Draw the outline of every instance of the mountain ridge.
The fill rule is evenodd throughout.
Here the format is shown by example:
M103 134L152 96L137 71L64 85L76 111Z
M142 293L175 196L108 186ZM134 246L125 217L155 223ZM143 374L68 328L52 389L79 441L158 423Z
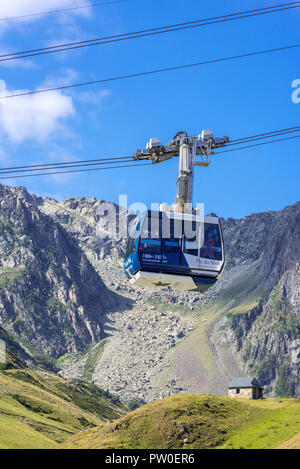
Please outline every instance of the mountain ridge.
M116 296L106 289L100 278L76 242L64 228L38 209L41 199L31 195L23 188L10 190L0 185L1 202L0 207L1 256L0 261L0 310L1 326L28 349L33 348L41 354L47 354L56 359L64 353L82 351L90 343L95 343L103 338L102 321L98 311L104 313L107 309L111 310L118 304Z
M279 211L256 213L239 220L231 218L222 221L226 254L225 270L217 284L206 293L133 289L123 273L122 262L127 240L119 238L102 214L112 209L122 214L128 225L135 215L114 204L93 198L70 198L60 202L50 198L44 199L29 195L24 188L6 188L7 203L0 206L0 221L6 213L14 213L14 199L22 199L30 212L35 213L43 234L48 223L52 226L48 239L54 237L55 231L61 229L61 236L70 237L67 246L74 245L76 256L69 254L70 268L75 273L78 258L82 258L90 277L99 287L95 302L103 306L98 309L94 339L87 331L77 346L75 338L57 353L50 349L46 335L43 348L64 377L90 380L101 387L122 395L122 399L148 402L170 394L185 392L211 392L221 395L226 394L228 383L233 376L255 373L264 384L269 395L280 394L299 395L298 339L300 354L299 303L299 263L300 201ZM89 303L88 294L83 301L74 301L74 315L83 302ZM58 283L66 295L66 288L58 268ZM0 310L1 325L7 330L11 325L3 322L6 313ZM60 317L65 315L64 307L55 302ZM83 323L76 322L79 333L87 314L83 311ZM85 277L79 272L79 281L83 287ZM18 279L13 280L8 290L12 291ZM1 240L0 253L6 247ZM37 251L41 248L40 243L36 240ZM100 301L103 295L107 302ZM285 379L287 386L281 385Z
M273 399L253 401L245 399L235 399L204 394L181 394L168 397L146 405L108 424L90 429L67 440L60 446L65 449L174 449L188 450L199 449L274 449L281 446L299 448L299 399Z

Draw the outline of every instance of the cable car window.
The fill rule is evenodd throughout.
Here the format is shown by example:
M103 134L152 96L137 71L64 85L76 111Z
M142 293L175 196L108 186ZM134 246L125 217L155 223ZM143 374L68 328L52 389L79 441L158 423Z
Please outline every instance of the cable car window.
M187 254L195 256L198 256L199 252L199 223L198 223L194 220L184 220L184 240L183 251L186 255Z
M160 254L161 252L161 241L159 240L155 240L144 238L145 239L141 239L139 245L139 252L147 253L152 254Z
M222 260L222 250L220 230L219 225L215 224L210 224L206 223L204 233L204 242L203 246L200 251L200 257L210 259L218 260Z
M141 216L140 214L139 218L133 221L133 226L130 228L127 243L126 249L125 258L129 257L135 250L135 247L136 241L140 227L140 224Z
M195 256L198 256L199 247L197 238L196 237L192 240L190 240L186 238L184 240L184 247L183 249L184 253Z
M141 238L146 239L156 239L160 240L161 236L161 221L162 220L157 217L152 217L146 216L144 220L144 221L141 233Z
M140 228L140 224L142 215L141 215L133 220L132 220L129 226L129 238L136 239L137 239Z
M164 240L164 252L167 253L178 253L179 251L179 240L178 240L172 239L174 240Z
M165 219L166 226L163 227L164 243L164 252L167 253L178 253L180 248L179 239L178 240L179 233L177 220L175 224L174 219Z
M183 231L185 238L192 240L199 236L199 221L198 223L194 220L185 219L184 222L184 231Z
M144 259L144 253L148 254L150 255L149 260L152 254L161 254L161 238L160 234L161 230L161 221L158 217L154 217L146 216L143 225L141 233L141 237L139 245L139 252L142 253Z
M129 257L135 250L135 245L136 239L129 237L128 240L126 250L125 258Z

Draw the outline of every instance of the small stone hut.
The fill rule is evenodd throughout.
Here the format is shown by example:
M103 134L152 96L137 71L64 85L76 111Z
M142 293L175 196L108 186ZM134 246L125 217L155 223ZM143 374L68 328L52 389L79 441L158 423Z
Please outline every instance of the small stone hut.
M238 378L233 378L228 387L229 388L228 395L230 397L238 397L250 399L259 399L263 398L263 391L264 389L259 383L255 377L236 377Z

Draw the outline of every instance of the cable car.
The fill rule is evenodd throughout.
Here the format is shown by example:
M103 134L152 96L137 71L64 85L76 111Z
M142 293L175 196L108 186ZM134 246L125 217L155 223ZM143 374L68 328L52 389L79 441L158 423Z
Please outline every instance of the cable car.
M194 214L154 211L148 210L135 219L129 233L127 249L124 262L124 270L132 285L156 288L170 288L184 290L206 291L210 287L214 285L224 266L224 250L221 224L217 217L201 217Z
M224 267L224 249L221 225L218 217L200 217L192 203L194 167L199 166L207 167L210 163L210 157L213 153L213 149L222 147L230 140L227 136L215 139L210 129L205 129L197 136L188 136L187 132L181 131L176 134L170 143L164 146L158 138L152 138L147 144L145 150L139 150L133 155L134 160L149 160L154 164L161 163L179 155L179 164L176 199L173 205L161 204L160 211L147 211L138 217L130 231L126 255L124 262L124 270L131 283L143 286L204 291L215 284Z

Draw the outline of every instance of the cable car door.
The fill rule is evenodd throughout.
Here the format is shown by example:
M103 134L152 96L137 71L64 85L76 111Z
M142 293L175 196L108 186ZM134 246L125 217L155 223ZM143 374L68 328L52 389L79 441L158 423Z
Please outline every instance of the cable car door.
M203 244L204 234L204 223L194 220L184 219L183 226L182 248L181 263L182 267L195 271L199 270L199 253L200 249Z
M181 242L182 224L181 219L175 219L162 215L162 227L163 249L163 262L164 266L169 267L173 270L180 267Z

